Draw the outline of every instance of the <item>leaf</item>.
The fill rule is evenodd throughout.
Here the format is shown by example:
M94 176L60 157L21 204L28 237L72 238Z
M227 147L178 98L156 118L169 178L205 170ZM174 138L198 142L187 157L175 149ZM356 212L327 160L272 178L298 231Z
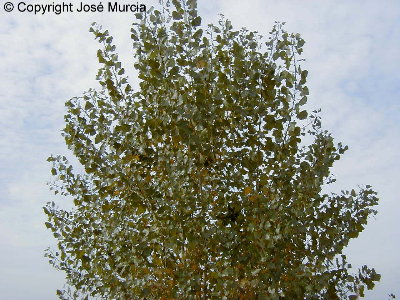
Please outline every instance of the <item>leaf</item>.
M52 229L53 227L53 225L49 222L45 222L45 224L47 228Z
M148 288L144 288L142 291L142 295L144 296L148 296L150 293L150 289Z
M373 275L372 273L371 280L374 281L380 281L381 279L381 275L376 273L374 273Z
M306 96L310 94L309 93L308 87L304 86L306 87L303 87L303 88L300 95L302 96Z
M96 145L97 144L98 144L103 141L103 139L102 135L98 134L97 134L94 141Z
M106 61L103 56L103 54L101 50L98 50L97 55L99 63L106 63Z
M348 237L350 238L354 238L358 237L359 233L360 232L354 231L350 232L349 231Z
M303 120L307 118L308 116L308 112L304 110L300 112L299 112L297 116L300 120Z
M246 187L245 187L243 192L244 192L245 195L247 195L251 193L252 192L252 188L248 186Z
M203 34L203 30L201 29L199 29L194 33L193 38L195 39L199 39L201 38Z
M91 110L89 109L93 108L93 104L87 101L85 105L85 110Z
M145 211L146 213L146 208L144 206L140 205L138 206L136 211L137 215L140 215L144 213Z
M197 61L196 65L198 68L202 68L206 67L207 63L207 62L203 60L198 60L200 61Z
M308 71L307 70L303 70L301 73L301 77L300 84L302 84L302 85L306 83L306 79L308 74Z
M305 96L301 98L299 102L300 107L301 106L307 103L307 97Z
M175 20L179 20L183 18L181 14L180 15L177 11L173 11L172 14L173 19Z
M202 25L201 24L201 18L202 17L199 16L195 17L192 21L192 25L197 27L198 26Z

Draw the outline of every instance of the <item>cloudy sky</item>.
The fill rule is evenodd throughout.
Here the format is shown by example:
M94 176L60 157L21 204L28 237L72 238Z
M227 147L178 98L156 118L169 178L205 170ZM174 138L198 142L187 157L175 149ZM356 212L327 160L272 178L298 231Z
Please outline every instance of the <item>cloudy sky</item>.
M309 70L310 108L322 108L323 123L336 139L348 145L350 149L333 170L337 180L336 190L352 188L360 184L370 184L378 191L381 201L376 218L371 219L366 229L345 251L354 266L368 264L382 274L382 279L374 291L367 294L367 299L387 299L387 295L392 292L400 296L400 207L397 190L400 182L400 32L400 1L396 0L274 0L199 0L199 9L205 23L215 22L221 12L238 28L246 27L267 36L274 21L286 21L286 30L301 33L306 42L305 50L306 66ZM130 26L134 17L127 13L75 13L35 15L16 11L8 13L3 10L3 0L0 7L0 245L0 299L56 300L55 290L63 286L63 275L51 269L43 255L43 250L54 243L51 235L45 228L42 207L47 201L58 200L49 192L45 183L50 179L49 165L45 160L51 154L67 153L59 132L63 126L64 102L91 87L96 87L95 76L97 71L96 42L88 31L90 24L94 21L101 23L113 34L122 59L127 69L133 69L130 39ZM141 0L143 4L152 5L151 0ZM52 3L38 0L26 3ZM136 3L136 1L120 1L120 3ZM88 0L83 3L100 3ZM10 1L16 6L18 1ZM132 81L135 74L131 71Z

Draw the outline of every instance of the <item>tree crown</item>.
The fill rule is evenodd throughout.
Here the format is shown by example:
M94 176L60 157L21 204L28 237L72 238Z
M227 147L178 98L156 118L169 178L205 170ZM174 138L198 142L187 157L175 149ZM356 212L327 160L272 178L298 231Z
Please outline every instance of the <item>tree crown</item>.
M140 87L134 89L125 74L108 31L94 23L90 30L102 46L97 55L101 68L96 76L102 89L89 91L66 102L67 110L63 133L66 143L84 168L84 173L76 172L65 157L51 155L52 171L57 180L51 185L55 192L73 198L73 210L63 210L50 203L44 208L50 222L46 223L58 241L58 252L46 252L53 265L67 274L67 282L73 289L70 295L93 296L109 299L173 299L177 298L234 299L340 299L363 294L364 287L371 288L380 275L365 266L353 275L341 250L362 231L377 202L376 194L370 186L337 194L323 194L322 186L335 182L329 170L348 147L335 143L331 135L323 129L317 111L310 113L304 108L309 93L306 82L308 72L300 67L304 41L300 35L287 33L281 23L276 23L265 44L257 33L245 29L235 30L229 21L222 18L218 24L202 27L195 0L174 0L163 4L160 10L152 9L144 15L139 14L131 32ZM60 298L68 298L69 291L58 291Z

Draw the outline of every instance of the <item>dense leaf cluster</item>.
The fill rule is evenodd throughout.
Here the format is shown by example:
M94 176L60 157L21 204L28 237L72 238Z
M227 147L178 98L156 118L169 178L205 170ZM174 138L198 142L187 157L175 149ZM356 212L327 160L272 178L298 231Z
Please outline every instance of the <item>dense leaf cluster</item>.
M101 66L97 78L102 87L100 91L90 90L82 96L68 100L63 134L67 145L85 169L83 173L76 172L64 156L50 156L56 181L51 185L55 192L74 199L74 209L64 211L51 202L44 209L50 220L46 223L58 241L58 252L48 251L47 255L54 266L66 273L68 284L74 289L58 292L61 299L77 296L113 299L345 299L363 295L364 286L371 289L380 276L372 269L364 267L357 274L352 274L342 250L363 229L377 202L376 193L369 187L333 194L323 194L322 187L335 181L330 175L330 168L347 148L334 142L330 134L322 129L316 112L310 114L303 108L307 101L306 70L302 70L299 63L304 41L298 34L288 34L278 22L272 30L268 41L263 44L257 33L243 29L235 32L230 22L222 18L219 24L202 27L195 0L174 0L163 5L161 10L152 10L144 15L137 15L139 22L133 25L131 35L135 52L135 65L140 81L137 91L130 85L116 53L110 34L94 23L91 29L103 47L97 54ZM307 146L304 137L311 141Z

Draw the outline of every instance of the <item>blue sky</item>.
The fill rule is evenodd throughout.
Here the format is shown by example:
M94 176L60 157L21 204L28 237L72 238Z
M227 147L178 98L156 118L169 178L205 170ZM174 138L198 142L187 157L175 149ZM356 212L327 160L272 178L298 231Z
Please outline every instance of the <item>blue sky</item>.
M286 21L286 30L301 33L306 42L304 57L308 60L303 65L309 70L310 108L322 108L323 125L334 134L335 139L349 145L350 149L332 169L337 179L336 190L355 187L359 184L370 184L377 190L381 199L376 218L371 219L366 229L346 250L350 261L356 266L367 264L382 274L382 279L373 292L369 292L366 299L387 299L387 294L393 292L400 296L400 238L400 207L397 190L400 179L400 35L400 1L352 0L282 0L278 1L262 0L217 0L211 1L199 0L199 8L205 24L218 20L218 14L223 13L236 28L245 27L266 36L275 21ZM114 36L122 60L134 81L130 39L130 25L133 21L132 16L124 13L70 14L36 16L16 12L6 13L0 5L0 193L0 295L5 299L56 299L55 290L63 285L63 275L51 269L43 255L43 250L54 243L50 233L45 230L42 207L47 201L58 200L49 192L45 183L50 179L50 168L45 160L50 154L67 153L59 132L63 126L64 102L92 87L96 87L97 60L96 56L97 44L88 31L91 22L96 21L108 28ZM149 6L155 1L141 1Z

